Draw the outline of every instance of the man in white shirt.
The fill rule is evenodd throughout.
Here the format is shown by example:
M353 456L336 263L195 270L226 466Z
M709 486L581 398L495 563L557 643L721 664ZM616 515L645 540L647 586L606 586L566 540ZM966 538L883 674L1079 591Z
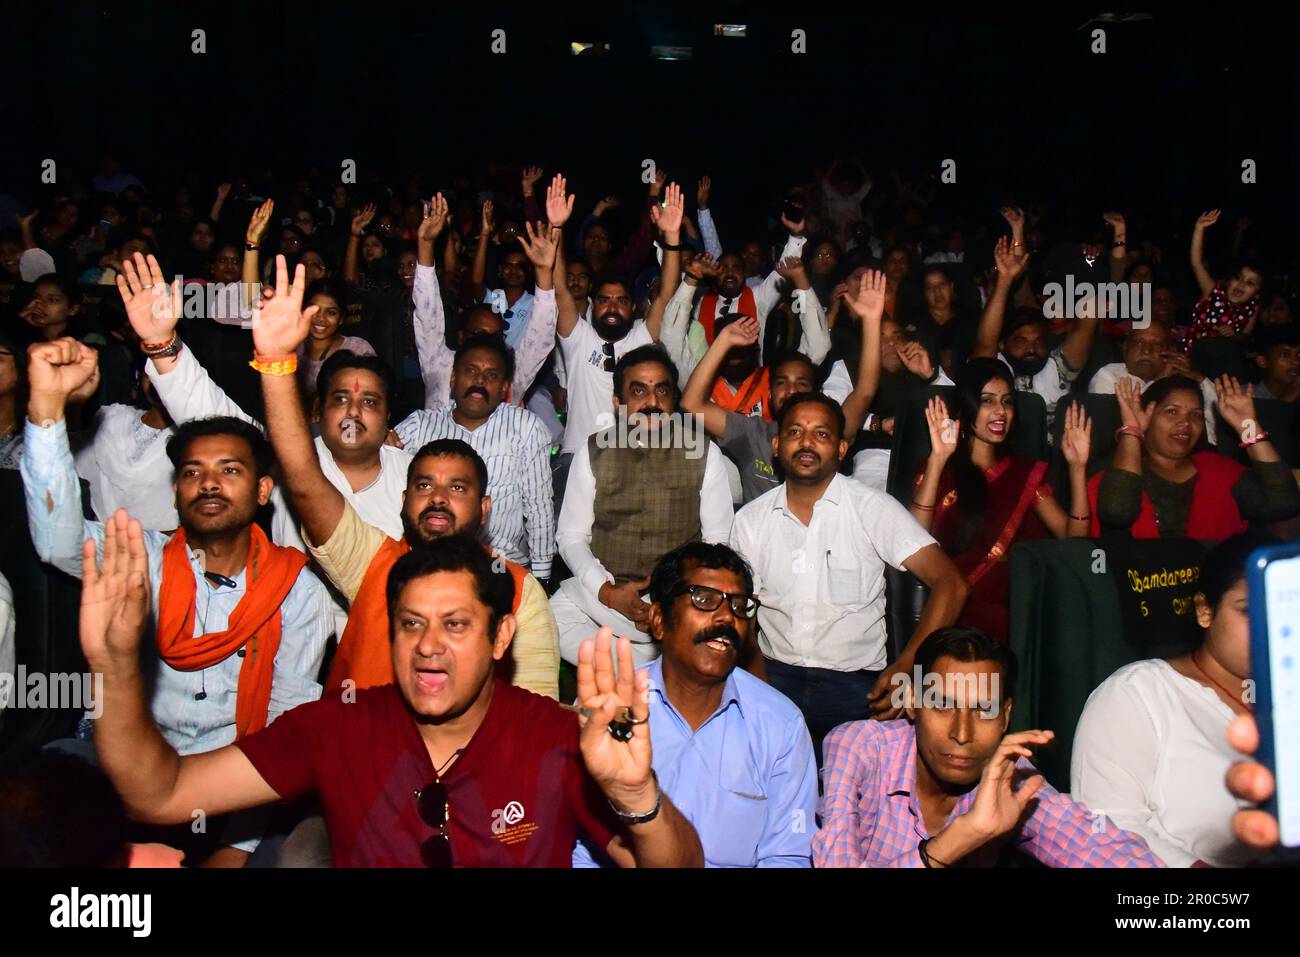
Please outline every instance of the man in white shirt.
M736 515L729 542L753 567L759 600L760 645L769 682L802 709L820 756L821 739L836 725L869 717L893 718L901 709L890 680L895 673L910 674L915 650L931 631L954 623L969 591L960 571L896 499L837 474L849 446L844 437L844 413L838 402L819 392L789 398L782 411L772 451L787 481L744 506ZM897 661L887 669L884 565L913 572L931 591L917 627Z
M1123 361L1105 365L1098 369L1089 383L1088 392L1096 394L1114 394L1116 383L1125 378L1135 381L1140 390L1144 390L1155 380L1171 375L1181 375L1200 381L1204 402L1207 441L1216 445L1216 419L1217 397L1212 380L1195 372L1190 366L1187 354L1176 348L1172 332L1165 324L1151 322L1147 327L1133 329L1124 340Z
M680 277L680 232L684 203L681 190L676 184L669 184L665 193L665 206L651 206L651 221L661 230L665 251L661 264L659 293L650 306L645 319L634 319L634 285L629 277L616 273L603 273L592 280L591 318L582 317L568 288L566 268L562 252L556 257L554 282L558 311L556 330L566 372L567 412L563 442L553 467L554 501L561 509L570 465L576 452L597 429L600 415L609 413L614 398L613 375L616 364L626 353L658 341L665 308L676 290ZM572 210L573 198L568 198L567 207ZM552 203L548 193L548 212Z
M613 374L617 395L605 421L614 423L579 445L568 474L568 487L557 527L556 545L573 576L561 584L551 603L560 635L561 657L576 665L579 646L604 625L631 641L637 664L651 660L657 653L648 629L649 603L643 598L652 568L661 556L688 541L725 542L732 523L731 495L721 454L690 417L677 416L677 370L660 347L648 344L621 357Z
M1073 327L1059 346L1049 350L1049 325L1041 310L1025 307L1014 309L1010 320L1006 319L1007 302L1012 287L1028 266L1029 256L1015 256L1009 241L1004 238L999 240L994 252L998 277L980 320L971 357L998 357L1011 369L1017 390L1035 392L1043 398L1047 408L1047 420L1050 429L1057 404L1068 392L1086 363L1100 322L1095 304L1075 319Z
M534 294L529 296L531 315L526 327L511 319L509 328L519 334L510 336L501 313L487 304L471 307L458 334L460 343L473 334L483 333L501 336L516 352L515 370L510 385L509 401L522 405L527 391L553 351L556 325L556 299L551 284L551 260L554 254L529 228L531 242L519 237L527 256L537 270L539 278ZM434 243L445 227L448 219L448 204L440 192L425 207L425 215L417 234L417 260L413 289L413 327L421 373L425 389L425 409L435 409L450 403L449 381L455 352L447 347L445 335L445 313L435 269ZM557 215L562 205L554 213L548 196L548 214Z

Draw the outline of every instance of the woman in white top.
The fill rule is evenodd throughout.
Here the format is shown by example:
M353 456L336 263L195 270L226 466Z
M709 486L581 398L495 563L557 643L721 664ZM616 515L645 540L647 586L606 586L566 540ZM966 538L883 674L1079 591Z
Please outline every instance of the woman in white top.
M319 308L312 319L308 337L301 348L298 372L300 387L307 396L315 394L317 376L325 360L336 353L347 350L357 355L376 355L375 351L369 343L358 337L343 335L340 330L348 309L347 286L339 281L327 278L310 283L304 294L304 309L313 304Z
M1237 715L1250 713L1253 707L1245 565L1250 551L1276 541L1260 532L1248 532L1228 538L1205 556L1194 601L1197 622L1204 631L1204 641L1191 653L1174 658L1137 661L1118 670L1091 694L1078 723L1072 754L1071 789L1073 798L1143 837L1168 866L1241 866L1259 854L1234 839L1229 822L1240 804L1226 789L1225 775L1238 756L1227 741L1226 729Z

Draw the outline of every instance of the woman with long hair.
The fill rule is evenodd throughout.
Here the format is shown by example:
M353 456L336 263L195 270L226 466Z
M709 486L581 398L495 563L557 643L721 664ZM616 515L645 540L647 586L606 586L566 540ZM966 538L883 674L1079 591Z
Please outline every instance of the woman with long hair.
M926 410L932 451L915 485L910 512L963 571L971 592L958 623L978 628L1006 643L1008 639L1009 551L1014 542L1049 537L1080 537L1088 535L1090 514L1070 514L1058 503L1046 478L1047 464L1011 453L1009 443L1015 423L1015 390L1011 374L1000 360L980 357L969 361L956 379L958 416L954 423L942 398L932 398ZM1081 406L1072 405L1067 413L1061 448L1069 468L1072 503L1086 503L1086 471L1092 426Z

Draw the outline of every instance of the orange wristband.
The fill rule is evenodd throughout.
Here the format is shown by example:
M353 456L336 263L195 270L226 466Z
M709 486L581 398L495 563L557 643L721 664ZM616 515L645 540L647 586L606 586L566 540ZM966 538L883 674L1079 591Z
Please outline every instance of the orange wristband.
M277 376L293 375L298 369L298 358L296 354L291 354L284 356L259 356L255 354L249 365L261 374Z

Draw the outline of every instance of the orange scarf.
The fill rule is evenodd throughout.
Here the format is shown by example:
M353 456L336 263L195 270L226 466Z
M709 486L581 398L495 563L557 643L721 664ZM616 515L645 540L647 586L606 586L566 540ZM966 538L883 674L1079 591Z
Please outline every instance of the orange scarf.
M716 320L721 317L716 315L719 295L711 293L701 297L698 315L698 320L705 332L707 342L711 344L715 336L715 328ZM752 287L746 286L739 296L734 299L731 310L759 320L758 308Z
M213 667L245 647L237 685L236 712L237 740L266 726L271 697L274 662L281 639L281 605L308 559L301 551L271 544L259 525L250 525L250 548L245 593L230 616L225 631L194 635L196 584L184 530L179 528L164 548L156 640L160 656L170 667L187 672Z
M356 690L394 683L393 661L387 604L387 582L392 566L411 549L405 539L398 541L387 537L371 560L361 585L350 606L347 624L338 645L325 686L325 695L341 690L344 681L351 679ZM503 559L513 579L514 587L512 614L518 611L527 572L521 565Z
M713 402L725 410L745 415L752 414L754 405L759 404L761 417L767 421L771 421L771 416L767 406L767 400L770 390L770 374L767 367L760 367L748 377L733 394L730 385L720 374L715 381L711 398Z

